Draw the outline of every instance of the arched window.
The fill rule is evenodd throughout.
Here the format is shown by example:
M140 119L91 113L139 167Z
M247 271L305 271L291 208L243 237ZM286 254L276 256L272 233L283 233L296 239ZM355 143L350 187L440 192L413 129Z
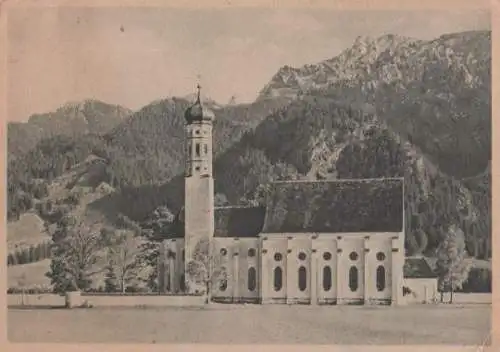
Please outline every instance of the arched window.
M250 267L248 270L248 290L252 292L256 289L256 270L254 267Z
M198 143L197 142L195 146L196 156L199 157L200 155L200 144Z
M281 267L276 267L274 270L274 290L276 291L280 291L282 287L282 271Z
M355 266L351 266L350 270L349 271L349 287L352 292L353 292L357 291L358 287L358 270Z
M300 266L298 270L298 286L300 291L305 291L307 287L307 272L305 267L304 266Z
M170 269L171 268L168 268L166 278L166 291L169 292L171 291L171 288L170 281L172 273Z
M328 291L331 289L332 285L332 272L330 266L325 266L323 269L323 289L324 291Z
M227 277L226 273L227 273L226 269L223 265L220 269L220 273L219 288L222 292L226 290L228 286Z
M385 268L381 265L377 267L376 274L376 285L377 289L379 292L384 290L385 288L386 283L385 282Z
M180 287L181 291L183 291L184 292L186 288L185 281L185 276L183 273L180 278Z

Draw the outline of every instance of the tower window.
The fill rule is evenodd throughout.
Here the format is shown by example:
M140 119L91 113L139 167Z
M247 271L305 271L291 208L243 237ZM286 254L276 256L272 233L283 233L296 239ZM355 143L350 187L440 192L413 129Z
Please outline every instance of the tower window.
M248 251L248 256L250 257L254 257L256 253L255 249L254 248L250 248Z
M384 253L382 252L378 252L376 255L377 260L382 261L386 259L384 258L386 258Z
M196 152L196 156L199 157L200 155L200 144L197 143L195 146L196 150L195 148Z
M205 155L208 154L208 145L206 144L204 144L204 153Z
M306 254L304 252L300 252L298 255L299 260L305 260L306 258Z

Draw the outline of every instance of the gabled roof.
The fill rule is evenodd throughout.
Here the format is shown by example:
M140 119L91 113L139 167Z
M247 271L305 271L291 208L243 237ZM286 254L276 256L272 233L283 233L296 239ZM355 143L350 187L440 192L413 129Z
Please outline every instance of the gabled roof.
M238 237L242 238L247 237L256 237L262 230L264 222L265 212L265 207L239 207L235 206L233 207L221 207L215 209L215 226L214 237Z
M264 222L265 212L265 207L260 207L226 206L228 207L216 207L214 210L214 237L237 237L241 238L256 237L261 233ZM184 237L184 208L177 215L174 220L172 228L173 237Z
M401 232L403 228L404 207L403 196L403 179L399 178L381 179L340 180L322 181L294 181L278 182L270 185L271 190L268 194L265 223L263 233L328 233L351 232Z
M405 261L403 268L403 273L405 278L436 278L437 276L433 271L427 261L424 257L407 257Z

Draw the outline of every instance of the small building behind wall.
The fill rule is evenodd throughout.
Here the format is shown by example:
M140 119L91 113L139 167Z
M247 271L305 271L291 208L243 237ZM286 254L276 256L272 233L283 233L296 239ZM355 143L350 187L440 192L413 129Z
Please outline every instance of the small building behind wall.
M438 281L437 276L433 271L429 263L425 257L409 257L405 259L404 269L403 300L405 304L413 304L417 303L420 304L433 303L438 300Z

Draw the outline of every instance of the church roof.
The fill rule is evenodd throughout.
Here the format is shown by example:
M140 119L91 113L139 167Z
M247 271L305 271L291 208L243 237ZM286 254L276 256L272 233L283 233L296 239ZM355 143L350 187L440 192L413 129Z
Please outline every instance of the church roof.
M262 232L262 228L264 223L265 211L265 207L253 207L231 206L225 207L216 207L214 210L214 237L237 237L241 238L256 237ZM184 208L177 215L174 220L172 228L173 237L184 237Z
M262 232L265 214L265 207L221 207L215 209L215 226L214 237L239 237L241 238L255 237Z
M268 195L266 210L266 217L263 233L330 233L353 232L399 232L403 230L404 203L403 198L403 179L399 178L381 179L342 180L322 181L293 181L277 182L270 185L271 189Z
M209 121L213 121L215 117L214 113L209 109L204 106L201 101L200 94L200 88L199 84L198 87L197 98L194 104L189 107L185 112L186 124L190 124L194 122Z
M405 261L403 268L403 273L405 278L436 278L437 276L433 271L430 266L427 260L423 257L407 257Z

